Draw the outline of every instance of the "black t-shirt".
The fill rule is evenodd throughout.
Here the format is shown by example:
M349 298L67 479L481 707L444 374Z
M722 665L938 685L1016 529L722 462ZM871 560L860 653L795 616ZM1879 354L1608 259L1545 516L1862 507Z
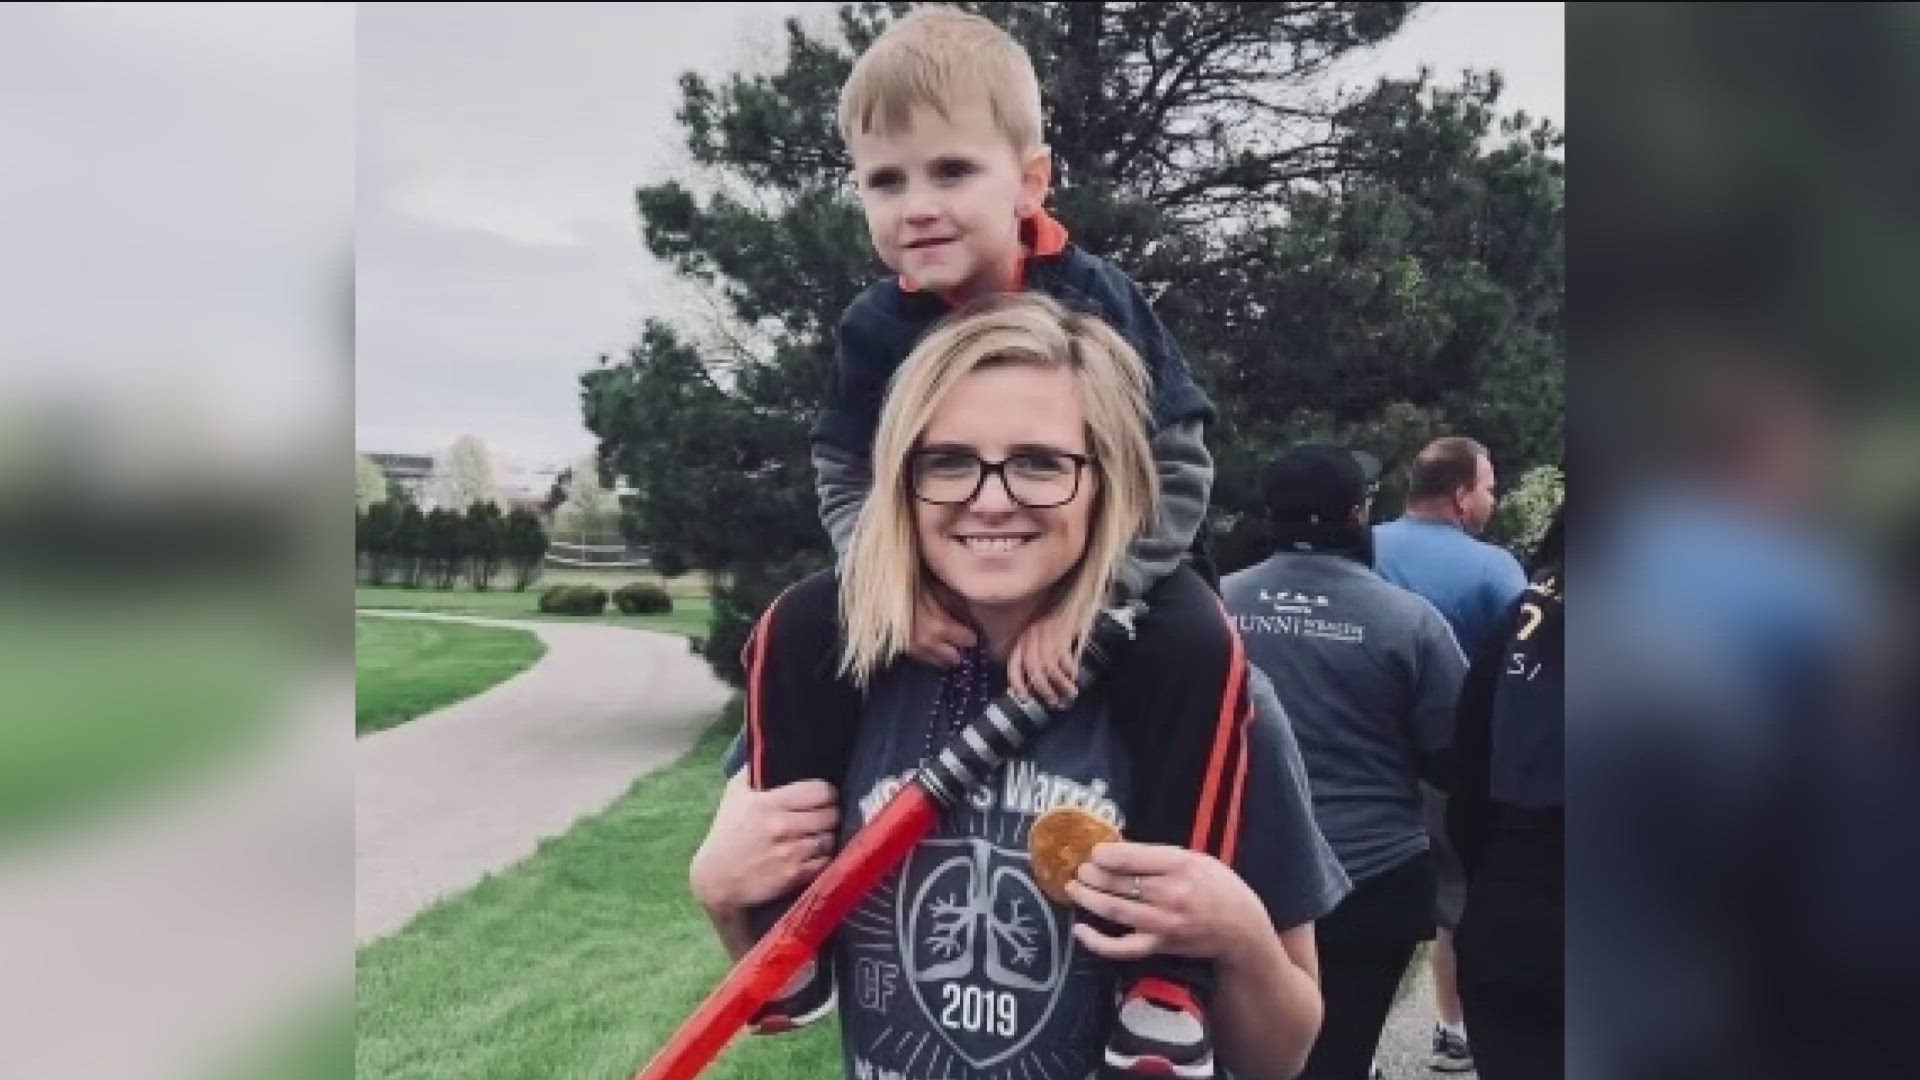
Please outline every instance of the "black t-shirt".
M1492 705L1489 795L1496 802L1528 809L1552 809L1564 806L1564 700L1565 694L1563 597L1561 580L1555 575L1543 575L1529 586L1518 605L1512 636L1503 655Z

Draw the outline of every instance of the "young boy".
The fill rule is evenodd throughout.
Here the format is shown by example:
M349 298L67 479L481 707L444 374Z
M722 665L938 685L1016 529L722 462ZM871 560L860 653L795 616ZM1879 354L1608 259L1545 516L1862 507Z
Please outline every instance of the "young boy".
M928 329L957 304L991 292L1035 290L1099 315L1133 344L1154 378L1153 446L1162 496L1157 518L1131 550L1120 586L1128 598L1139 597L1173 574L1193 575L1185 563L1202 523L1213 477L1202 429L1213 410L1138 287L1112 265L1070 244L1065 228L1042 209L1051 183L1037 80L1026 52L993 22L950 9L923 8L892 26L861 57L842 92L839 117L873 244L895 276L868 288L843 315L825 406L811 438L824 524L843 559L870 484L868 456L889 378ZM829 716L857 716L858 693L837 676L837 632L837 584L829 572L796 586L771 607L756 632L772 640L750 666L768 701L833 702L784 716L769 706L750 725L753 786L761 791L811 778L841 784L852 736ZM1170 718L1195 715L1182 672L1167 677L1130 676L1114 693L1115 720L1139 766L1129 840L1219 851L1230 844L1218 824L1219 766L1245 752L1238 724L1173 724ZM1147 1071L1167 1060L1185 1077L1210 1077L1212 1054L1203 1005L1211 972L1194 962L1156 956L1140 963L1122 980L1119 1019L1106 1055L1111 1072ZM1192 586L1157 590L1132 652L1141 668L1231 635L1212 591ZM1007 660L1012 688L1058 707L1073 693L1074 645L1062 628L1044 618L1023 636ZM916 612L914 656L945 668L977 660L975 634L934 602ZM755 1021L760 1030L777 1032L824 1014L833 997L826 965L816 965ZM754 915L760 933L785 909L781 901Z

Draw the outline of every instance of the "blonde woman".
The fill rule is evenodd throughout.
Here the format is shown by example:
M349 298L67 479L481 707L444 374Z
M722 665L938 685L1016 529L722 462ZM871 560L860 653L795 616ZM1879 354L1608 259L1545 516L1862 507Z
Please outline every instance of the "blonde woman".
M847 1076L1140 1074L1214 1076L1215 1059L1241 1076L1293 1076L1313 1040L1320 1014L1310 922L1336 904L1346 884L1313 824L1296 753L1274 703L1257 724L1253 698L1268 688L1250 673L1229 626L1222 635L1124 657L1106 683L1083 694L963 812L950 812L903 867L855 911L824 955L761 1020L760 1030L782 1030L824 1015L838 997ZM874 494L863 510L842 576L822 575L793 588L767 611L750 642L745 781L733 784L691 873L695 892L736 957L919 762L1006 687L1006 654L1025 628L1045 616L1088 629L1155 500L1154 470L1146 436L1147 380L1137 355L1107 325L1031 294L983 300L945 320L914 350L890 386L874 448ZM1054 906L1033 884L1025 833L1039 813L1061 804L1079 805L1120 825L1128 841L1102 846L1071 889L1074 910ZM947 671L911 658L914 608L930 597L976 630L980 645ZM1207 586L1187 570L1147 594L1148 605L1204 602ZM827 651L805 637L838 603L842 635Z

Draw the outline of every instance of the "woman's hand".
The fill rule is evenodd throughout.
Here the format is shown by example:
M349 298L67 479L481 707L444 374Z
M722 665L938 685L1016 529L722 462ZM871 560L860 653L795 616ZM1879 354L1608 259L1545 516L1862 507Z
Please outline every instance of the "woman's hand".
M767 791L753 791L743 772L728 783L708 834L690 864L689 881L696 900L713 916L731 916L794 891L811 881L826 866L834 850L839 813L835 788L821 780L804 781Z
M1078 690L1074 631L1058 612L1050 612L1029 625L1015 644L1008 661L1009 685L1015 692L1031 700L1040 700L1057 709L1070 704Z
M1312 927L1309 923L1277 935L1261 900L1235 871L1211 856L1179 847L1122 842L1098 845L1067 889L1075 904L1133 930L1119 937L1109 936L1082 922L1073 928L1077 942L1094 954L1113 961L1133 961L1158 953L1212 960L1217 976L1210 1012L1219 1064L1232 1075L1285 1077L1298 1075L1316 1038L1323 1016Z
M915 658L938 667L953 668L963 660L961 650L973 647L978 640L974 631L951 615L930 590L922 590L916 603L913 630L913 643L909 653Z
M1166 845L1149 845L1123 841L1098 845L1066 889L1076 905L1133 930L1119 938L1105 934L1082 922L1072 930L1083 948L1112 961L1131 961L1162 953L1226 962L1251 951L1262 937L1275 934L1262 901L1236 872L1211 855Z

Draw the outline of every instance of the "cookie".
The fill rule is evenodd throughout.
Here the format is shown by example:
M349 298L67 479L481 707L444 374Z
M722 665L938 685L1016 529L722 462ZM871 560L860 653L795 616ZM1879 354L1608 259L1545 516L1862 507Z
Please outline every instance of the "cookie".
M1045 812L1032 825L1029 836L1029 848L1035 880L1042 891L1057 904L1071 906L1065 887L1075 876L1080 865L1088 859L1095 845L1121 840L1120 831L1104 819L1078 807L1060 806Z

